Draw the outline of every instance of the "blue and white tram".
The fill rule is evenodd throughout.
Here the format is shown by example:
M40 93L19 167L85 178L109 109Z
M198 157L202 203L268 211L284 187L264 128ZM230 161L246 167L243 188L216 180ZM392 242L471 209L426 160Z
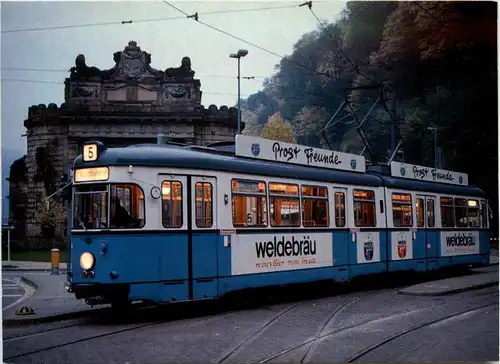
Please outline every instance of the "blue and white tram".
M233 152L222 146L208 147L148 144L119 148L107 148L100 142L87 142L74 163L73 182L71 246L68 279L70 291L90 304L109 303L119 306L136 300L166 302L216 298L230 292L247 288L324 280L346 281L356 276L400 270L426 271L453 265L487 265L489 258L489 241L486 196L479 188L449 183L455 177L466 184L466 175L445 171L431 171L423 180L407 179L412 166L395 164L390 167L398 173L366 170L364 157L238 135ZM448 184L424 181L446 173Z

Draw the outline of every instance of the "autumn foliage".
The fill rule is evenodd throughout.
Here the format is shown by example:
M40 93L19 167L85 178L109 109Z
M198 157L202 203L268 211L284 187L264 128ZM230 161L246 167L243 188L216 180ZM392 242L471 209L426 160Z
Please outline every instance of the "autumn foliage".
M391 129L389 125L396 120L399 132L396 139L403 139L404 158L406 162L432 166L434 161L433 134L427 127L438 127L438 144L443 150L443 168L469 173L469 183L485 189L493 206L493 210L497 211L498 190L497 39L497 4L493 2L403 2L350 1L339 20L326 26L327 32L319 27L296 41L293 53L280 63L276 73L265 80L263 90L243 101L244 113L248 119L246 134L259 135L270 116L279 113L284 120L288 120L298 143L318 147L327 147L322 131L346 97L355 108L380 97L380 89L345 90L352 87L382 83L388 86L383 95L387 105L394 109L393 119L379 102L363 125L373 154L378 162L385 162L390 154ZM358 120L351 116L325 130L325 136L332 148L358 154L365 146L355 129L367 110L358 114ZM347 106L339 111L337 118L346 115ZM316 72L300 67L297 62Z
M260 136L263 138L289 143L296 143L296 139L292 131L290 124L285 121L277 112L271 116L263 128Z

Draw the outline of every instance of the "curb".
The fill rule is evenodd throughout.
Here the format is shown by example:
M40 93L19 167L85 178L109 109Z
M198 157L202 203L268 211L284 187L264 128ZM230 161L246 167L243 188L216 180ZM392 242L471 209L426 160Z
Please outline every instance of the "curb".
M32 325L40 324L73 319L94 315L99 313L111 310L111 307L103 307L99 308L91 309L81 311L77 311L40 317L36 318L16 319L3 319L3 328L12 328L21 326Z
M498 285L499 281L498 280L494 282L488 282L480 284L475 285L470 287L451 289L445 291L437 292L423 292L419 293L415 292L405 292L402 290L398 291L398 294L414 296L442 296L471 291Z
M2 268L2 271L5 272L5 271L10 272L51 272L53 271L49 268ZM67 273L67 269L61 269L58 271L62 274L66 274Z
M31 287L37 291L39 287L35 282L31 280L21 276L20 278L21 282L22 282Z

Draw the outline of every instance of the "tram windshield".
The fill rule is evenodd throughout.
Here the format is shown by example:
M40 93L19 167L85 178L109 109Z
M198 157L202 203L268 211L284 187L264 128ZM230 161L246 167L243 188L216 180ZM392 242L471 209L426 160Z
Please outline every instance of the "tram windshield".
M132 184L101 184L97 185L82 185L75 188L73 204L73 229L121 229L142 228L145 223L145 219L144 212L145 208L143 191L139 186Z

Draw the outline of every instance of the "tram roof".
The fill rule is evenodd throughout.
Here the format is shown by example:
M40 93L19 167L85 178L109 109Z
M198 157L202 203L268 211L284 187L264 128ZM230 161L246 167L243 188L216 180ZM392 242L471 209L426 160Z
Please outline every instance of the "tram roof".
M371 186L383 186L381 179L374 175L369 174L309 167L262 160L257 160L236 156L231 153L209 148L197 147L184 147L166 144L141 144L125 147L104 149L101 153L98 161L92 162L84 162L81 154L74 160L74 168L105 166L126 166L130 165L139 166L200 169L260 175L275 177L294 178L298 179Z
M336 182L346 184L373 186L384 186L388 188L445 194L473 196L486 198L485 191L473 186L463 186L393 177L382 171L374 170L362 173L311 167L263 160L258 160L235 156L231 150L209 148L198 146L182 146L170 144L139 144L126 147L106 148L101 152L98 162L84 162L81 154L74 160L74 167L78 168L102 166L125 166L132 165L137 166L199 169L260 175L274 177L279 177L328 182Z
M379 176L383 179L385 187L393 189L400 189L418 191L423 193L427 192L431 192L443 194L458 195L472 196L486 198L486 195L484 191L474 186L464 186L448 184L436 182L432 182L412 180L384 175L374 172L370 172Z

